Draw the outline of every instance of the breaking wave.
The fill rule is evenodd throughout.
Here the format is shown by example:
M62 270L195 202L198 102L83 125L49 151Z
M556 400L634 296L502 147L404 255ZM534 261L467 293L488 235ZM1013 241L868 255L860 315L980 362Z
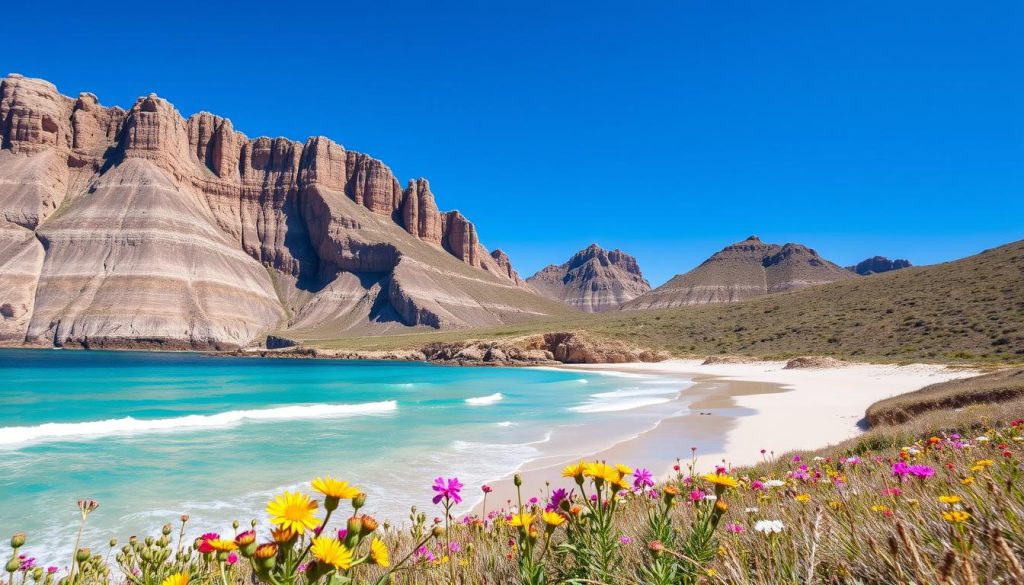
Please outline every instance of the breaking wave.
M468 398L465 400L466 404L475 406L492 404L502 400L505 397L500 393L495 393L487 396Z

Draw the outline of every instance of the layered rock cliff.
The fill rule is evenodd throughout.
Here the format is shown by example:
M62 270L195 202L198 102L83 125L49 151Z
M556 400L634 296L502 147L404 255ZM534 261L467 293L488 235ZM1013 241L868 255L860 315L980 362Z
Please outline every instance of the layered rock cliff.
M592 244L585 249L575 254L565 264L548 266L526 280L539 293L552 299L563 302L572 307L585 312L600 312L614 308L651 290L650 284L645 280L634 257L619 250L606 251L596 244Z
M895 259L891 260L885 257L880 256L876 256L864 260L853 266L846 267L847 270L858 274L864 276L892 271L910 267L912 266L911 261L904 259Z
M686 305L735 302L769 294L790 291L849 278L858 278L854 274L820 257L815 251L800 244L788 243L784 245L764 243L754 235L745 240L729 246L713 255L692 271L676 276L665 284L623 305L622 310L678 307Z
M457 211L440 212L426 179L411 180L404 189L384 163L319 136L300 143L282 138L249 138L234 129L229 120L204 112L184 119L171 104L153 94L139 99L129 110L101 106L95 95L62 96L50 82L10 75L0 83L0 341L61 345L208 348L230 348L254 343L270 330L324 336L418 326L459 327L500 323L526 316L560 312L561 307L531 293L503 254L492 255L481 244L474 225Z

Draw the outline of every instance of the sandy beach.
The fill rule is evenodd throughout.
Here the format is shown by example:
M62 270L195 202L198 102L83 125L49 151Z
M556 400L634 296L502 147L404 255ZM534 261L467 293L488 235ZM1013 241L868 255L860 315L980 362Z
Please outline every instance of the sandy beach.
M678 399L685 413L662 421L656 426L599 452L587 454L588 458L649 467L658 475L668 475L677 457L687 463L695 456L697 470L707 470L716 465L737 466L760 462L762 449L779 454L792 450L820 448L849 438L863 431L859 424L867 407L880 400L948 380L979 375L978 371L923 364L899 365L854 364L835 368L807 369L784 369L786 362L758 362L705 365L699 360L672 360L655 363L568 365L561 368L581 371L651 375L691 379L695 384L681 393ZM559 475L566 460L552 457L528 463L521 470L524 498L546 492L548 485L570 487ZM511 480L507 477L493 483L494 492L488 497L488 509L496 509L515 497Z

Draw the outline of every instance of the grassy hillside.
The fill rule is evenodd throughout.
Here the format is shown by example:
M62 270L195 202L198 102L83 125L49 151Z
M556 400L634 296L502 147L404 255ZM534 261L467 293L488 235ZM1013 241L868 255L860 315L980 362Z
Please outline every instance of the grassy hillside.
M313 346L355 349L389 349L421 346L431 342L512 337L532 333L559 330L584 330L599 336L672 352L677 355L734 354L780 358L806 354L831 355L841 358L892 362L917 361L979 363L1024 363L1024 241L1019 241L955 262L890 272L734 304L708 305L645 311L618 311L608 314L574 316L556 320L539 320L510 326L460 331L419 333L383 337L307 340Z

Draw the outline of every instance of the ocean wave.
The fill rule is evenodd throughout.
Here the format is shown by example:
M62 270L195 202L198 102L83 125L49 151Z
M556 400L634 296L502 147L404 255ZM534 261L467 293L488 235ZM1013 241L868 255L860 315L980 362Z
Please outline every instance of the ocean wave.
M613 399L629 397L646 396L653 396L676 395L680 391L677 385L672 386L652 387L627 387L612 391L598 393L591 395L593 398L606 399Z
M465 400L466 404L476 406L492 404L502 400L505 397L500 393L495 393L487 396L468 398Z
M518 422L508 421L502 421L495 424L500 427L505 427L518 426Z
M262 409L229 411L210 415L191 415L160 419L137 419L132 417L75 423L47 423L35 426L0 427L0 445L11 445L46 440L59 440L70 437L87 438L111 435L174 431L184 429L201 429L233 426L248 421L257 421L326 418L380 414L397 410L397 401L390 401L356 404L329 404L295 405Z
M628 410L665 403L670 401L671 397L635 397L637 398L613 400L598 400L592 401L570 408L573 412L588 413L601 413Z

